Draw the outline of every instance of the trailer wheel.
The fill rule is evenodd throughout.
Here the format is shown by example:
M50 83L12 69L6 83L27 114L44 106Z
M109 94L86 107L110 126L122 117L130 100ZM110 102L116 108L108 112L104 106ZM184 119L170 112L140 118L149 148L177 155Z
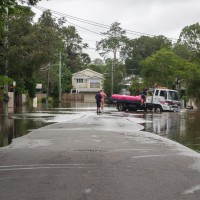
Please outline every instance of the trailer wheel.
M123 104L121 103L120 102L117 106L118 111L124 111L125 109Z

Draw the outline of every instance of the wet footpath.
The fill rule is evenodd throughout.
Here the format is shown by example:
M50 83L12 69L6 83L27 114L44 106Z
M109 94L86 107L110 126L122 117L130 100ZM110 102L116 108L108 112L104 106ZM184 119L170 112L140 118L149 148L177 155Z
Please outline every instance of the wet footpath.
M87 113L83 113L72 120L66 120L66 122L58 123L34 130L25 136L15 139L10 146L0 148L0 199L3 200L197 200L200 196L200 154L181 145L172 141L158 136L151 133L141 131L143 127L135 123L130 117L123 117L118 113L113 114L105 112L100 115L96 115L95 112Z

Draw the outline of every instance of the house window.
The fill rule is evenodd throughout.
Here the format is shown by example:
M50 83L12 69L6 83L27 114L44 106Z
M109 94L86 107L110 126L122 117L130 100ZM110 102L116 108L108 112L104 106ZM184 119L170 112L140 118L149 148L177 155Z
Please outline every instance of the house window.
M91 78L90 81L90 88L100 88L100 82L101 82L99 78Z
M83 83L83 79L77 79L77 83Z
M90 88L100 88L100 84L96 83L91 83L90 86Z

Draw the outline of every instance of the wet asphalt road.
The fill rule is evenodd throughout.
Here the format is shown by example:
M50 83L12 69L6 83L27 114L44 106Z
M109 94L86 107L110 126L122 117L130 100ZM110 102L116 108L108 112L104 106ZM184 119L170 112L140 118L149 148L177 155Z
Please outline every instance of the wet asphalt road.
M199 199L200 193L200 158L199 154L179 144L153 134L140 131L143 126L133 123L129 117L122 117L120 113L105 113L97 116L95 113L85 114L74 120L47 126L33 131L27 135L16 139L10 146L0 148L0 199L3 200L195 200Z

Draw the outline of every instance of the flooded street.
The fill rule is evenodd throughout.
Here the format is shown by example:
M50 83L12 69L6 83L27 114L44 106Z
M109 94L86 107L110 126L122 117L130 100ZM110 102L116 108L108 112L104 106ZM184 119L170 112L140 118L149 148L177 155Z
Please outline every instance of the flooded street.
M146 131L151 132L164 137L168 138L184 145L199 152L200 152L200 125L199 121L200 117L200 111L186 110L182 110L181 112L175 113L164 113L158 114L152 113L154 114L148 114L144 115L144 119L148 120L147 121L144 125Z
M11 143L13 138L16 138L26 134L32 130L45 126L52 123L60 122L72 119L81 113L94 112L96 111L96 104L89 104L76 102L74 103L69 103L56 108L50 108L46 109L44 104L36 109L31 110L27 110L24 108L18 111L14 114L10 114L7 118L0 114L0 147L6 146ZM178 142L190 148L200 152L200 125L199 121L200 117L200 111L186 110L181 110L181 112L175 113L164 112L162 113L142 112L126 113L126 115L133 117L133 121L140 124L144 126L144 130ZM108 113L106 114L113 113L116 115L120 114L115 107L106 107L104 111Z

